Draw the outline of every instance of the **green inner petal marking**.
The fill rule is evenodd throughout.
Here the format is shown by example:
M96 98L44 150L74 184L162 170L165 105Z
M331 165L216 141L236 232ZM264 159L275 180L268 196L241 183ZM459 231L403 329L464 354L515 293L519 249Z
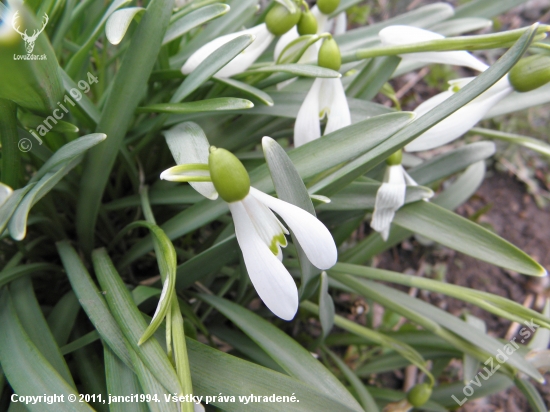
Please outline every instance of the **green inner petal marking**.
M286 247L287 245L287 241L285 236L283 233L277 234L279 235L274 236L269 247L270 250L276 255L278 255L279 247L277 246Z

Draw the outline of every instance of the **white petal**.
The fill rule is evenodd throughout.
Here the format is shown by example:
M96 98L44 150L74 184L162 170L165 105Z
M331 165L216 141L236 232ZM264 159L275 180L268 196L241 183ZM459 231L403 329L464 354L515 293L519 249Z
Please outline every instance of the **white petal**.
M157 307L153 316L151 322L153 322L160 311L161 305L166 296L167 291L170 286L169 283L169 279L170 280L168 276L166 276L161 293Z
M335 35L339 35L344 34L347 30L347 17L346 12L340 12L334 19L334 27L333 34Z
M119 44L122 40L135 16L139 13L146 10L142 7L132 7L116 11L109 16L105 26L106 36L109 42L114 45Z
M324 224L315 217L306 211L294 205L268 195L256 189L251 187L250 194L278 214L283 219L295 236L311 263L318 268L323 270L331 267L337 262L337 249L331 234Z
M484 71L489 67L485 64L466 51L451 51L449 52L430 52L408 53L399 56L405 59L429 63L437 63L464 66L480 71ZM397 25L384 28L379 33L379 37L383 45L400 45L411 44L440 39L444 39L444 36L430 31L415 27L402 25Z
M533 337L527 346L532 350L539 351L548 349L550 342L550 330L542 327L539 327L535 332ZM550 299L547 298L546 301L545 306L542 313L546 318L550 318ZM550 358L549 361L550 364Z
M274 51L274 61L276 62L278 59L280 55L287 45L291 43L291 42L299 37L299 35L296 26L293 27L293 28L286 33L281 36L276 44Z
M330 31L331 27L329 27L333 24L329 23L329 16L324 14L318 9L317 5L315 5L315 6L311 8L311 11L315 18L316 18L318 26L317 30L317 34L321 34Z
M294 144L296 148L316 139L321 137L319 96L322 85L324 79L318 77L313 83L310 90L306 96L298 112L294 129Z
M344 89L340 78L335 79L324 79L323 85L320 92L320 105L321 111L326 111L328 119L324 134L325 135L342 128L351 125L351 118L350 111Z
M406 187L405 180L404 171L401 165L389 166L386 170L385 182L380 187L376 195L375 206L370 226L376 231L380 233L385 242L389 235L390 226L396 212L405 202Z
M505 82L498 82L490 89L450 115L415 139L404 148L411 152L432 149L446 144L458 138L464 134L483 118L486 113L497 103L508 94L512 91L512 87L506 86ZM445 92L438 96L433 97L440 103L453 94L449 92ZM435 107L432 102L426 102L427 106L419 109L425 113L427 107Z
M12 194L13 193L13 189L7 185L4 184L0 182L0 208Z
M545 349L543 350L533 350L528 353L524 358L540 371L544 373L550 370L550 350Z
M281 247L286 247L287 245L285 234L289 234L288 230L285 228L269 208L252 196L247 196L242 202L257 232L264 242L277 257L282 261L282 254Z
M277 316L285 320L291 320L296 314L298 307L298 294L296 285L292 277L283 265L264 243L256 231L250 219L242 202L234 202L229 205L234 221L237 240L242 251L246 267L251 281L260 297L267 307Z
M195 123L191 122L185 122L177 125L168 130L163 132L169 148L175 160L178 165L194 163L208 164L209 152L209 143L201 127ZM212 183L208 182L190 182L191 186L198 192L209 199L215 200L218 195ZM161 175L161 179L171 180L166 176Z
M264 23L252 28L222 36L215 39L203 46L189 57L181 70L183 74L189 74L212 53L219 48L230 41L244 34L251 34L255 36L255 40L242 52L219 71L216 73L215 77L230 77L238 73L245 71L265 50L269 45L274 37L267 29Z

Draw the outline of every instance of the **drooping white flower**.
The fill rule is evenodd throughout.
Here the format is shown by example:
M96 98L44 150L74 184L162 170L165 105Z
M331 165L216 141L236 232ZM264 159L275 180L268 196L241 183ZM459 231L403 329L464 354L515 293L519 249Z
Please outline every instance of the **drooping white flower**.
M275 36L267 30L265 23L263 23L248 29L225 35L217 38L204 45L191 55L183 66L181 70L183 74L189 74L212 53L219 48L230 41L242 35L247 34L253 35L255 39L248 47L225 66L216 73L215 77L226 78L242 72L252 65L256 60L266 49Z
M13 189L11 187L0 182L0 207L3 205L12 194L13 193Z
M300 146L321 137L321 129L320 122L326 115L327 123L323 135L330 133L351 124L351 116L347 100L341 79L337 78L317 78L314 82L299 110L297 116L294 129L294 143L296 147Z
M282 319L289 320L293 318L298 308L298 295L296 286L292 277L281 262L282 254L280 248L287 245L284 235L288 232L271 211L275 211L285 222L292 231L312 264L320 269L328 269L336 263L337 255L336 247L329 231L317 218L301 208L268 195L252 187L249 193L242 201L228 203L234 220L236 234L250 278L261 299L271 311Z
M405 170L401 164L387 165L383 182L376 194L375 205L370 225L375 231L379 232L384 241L387 241L391 225L396 212L404 205L407 185L417 186L417 184Z
M176 161L180 163L184 152L190 146L202 152L195 157L200 161L194 164L176 166L163 172L160 178L172 181L197 181L207 171L218 194L227 202L233 217L236 235L250 279L261 299L274 314L283 319L290 320L295 316L298 308L298 294L296 285L291 275L282 263L282 253L281 248L287 245L286 236L289 232L273 212L277 213L291 230L311 263L322 270L332 267L337 261L337 249L329 231L317 218L301 208L268 195L250 186L247 172L237 158L229 152L223 149L211 148L208 156L208 141L199 126L189 122L178 126L166 136L171 140L169 147ZM197 174L189 173L192 166L196 166ZM206 164L201 161L206 155L208 159ZM205 140L200 144L196 144L199 139Z
M483 93L441 121L418 137L406 146L404 150L412 152L432 149L447 144L463 135L482 119L488 111L502 99L514 90L505 76ZM448 91L443 92L429 99L418 106L414 111L418 117L422 116L443 102L450 97L462 87L475 78L465 78L450 82L451 86Z
M400 55L401 59L429 63L435 63L455 65L469 67L475 70L483 72L488 68L488 66L466 51L443 51L439 52L429 52L407 53ZM387 26L379 32L379 37L383 45L388 46L395 46L412 44L441 39L445 38L444 36L427 30L411 26L401 25Z

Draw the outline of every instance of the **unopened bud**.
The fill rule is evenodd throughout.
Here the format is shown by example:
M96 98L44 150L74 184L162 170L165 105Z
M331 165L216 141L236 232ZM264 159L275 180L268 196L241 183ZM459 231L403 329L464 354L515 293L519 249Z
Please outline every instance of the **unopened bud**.
M299 8L295 13L291 13L287 8L277 3L270 9L265 18L265 22L268 29L273 35L279 36L284 34L297 24L300 19L302 13Z
M393 166L400 165L402 162L402 150L399 150L395 152L386 159L386 164L389 166Z
M432 392L432 388L428 383L423 383L417 385L410 389L407 395L407 399L411 405L415 407L419 407L423 405L430 399Z
M317 21L315 17L311 11L307 10L307 11L303 12L297 26L298 33L301 35L312 35L317 33L318 25Z
M213 184L220 197L228 203L234 202L242 200L248 195L250 188L250 181L248 173L239 159L229 151L211 146L208 163L210 172L210 176Z
M510 83L514 89L519 92L526 92L537 89L550 81L550 56L540 55L535 55L522 59L510 70L508 77Z
M318 57L318 65L321 67L328 68L337 71L341 68L341 56L339 48L337 42L333 38L325 39L319 50Z
M317 4L316 2L318 8L323 14L327 15L333 13L338 7L340 3L340 0L317 0Z

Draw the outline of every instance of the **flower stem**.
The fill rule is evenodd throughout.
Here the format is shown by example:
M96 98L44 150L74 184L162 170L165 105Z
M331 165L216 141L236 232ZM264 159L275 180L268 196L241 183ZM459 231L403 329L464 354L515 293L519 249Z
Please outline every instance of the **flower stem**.
M396 55L422 52L445 51L470 50L479 50L508 47L512 45L525 31L531 28L519 29L505 32L486 35L468 36L462 36L401 45L373 47L349 52L342 55L342 63L352 62L363 59L381 56ZM545 33L550 31L550 25L541 25L537 29L534 41L541 40L546 37Z
M17 120L16 115L17 107L15 103L10 100L0 99L0 136L2 148L2 155L1 178L2 182L13 188L17 188L19 179L19 175L21 163L21 154L18 148Z

